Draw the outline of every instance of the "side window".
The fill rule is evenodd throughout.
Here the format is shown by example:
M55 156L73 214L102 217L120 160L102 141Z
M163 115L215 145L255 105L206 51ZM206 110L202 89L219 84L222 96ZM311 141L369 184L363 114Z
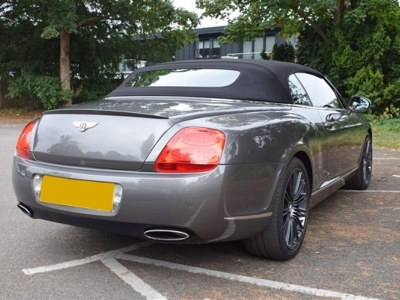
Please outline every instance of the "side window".
M290 91L293 101L294 104L312 106L312 103L309 97L301 84L297 78L293 73L289 78L289 87Z
M299 80L304 87L312 102L314 106L319 107L325 107L337 109L342 109L343 107L337 95L328 83L324 79L310 74L302 73L297 73L296 75Z

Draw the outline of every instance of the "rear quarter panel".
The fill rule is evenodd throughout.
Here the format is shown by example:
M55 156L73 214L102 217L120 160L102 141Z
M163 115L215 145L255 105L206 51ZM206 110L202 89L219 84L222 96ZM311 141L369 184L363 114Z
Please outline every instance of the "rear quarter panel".
M229 216L261 214L269 211L277 181L282 171L293 156L298 152L304 152L309 158L311 167L315 180L320 180L323 168L319 167L322 165L321 152L323 140L315 124L320 121L319 114L314 114L309 119L294 113L290 107L283 106L280 108L264 111L220 115L181 122L170 129L155 147L146 162L154 162L162 148L173 135L182 128L190 126L199 126L220 129L226 134L226 145L220 163L222 165L229 165L237 167L227 169L221 189L225 205L225 213Z

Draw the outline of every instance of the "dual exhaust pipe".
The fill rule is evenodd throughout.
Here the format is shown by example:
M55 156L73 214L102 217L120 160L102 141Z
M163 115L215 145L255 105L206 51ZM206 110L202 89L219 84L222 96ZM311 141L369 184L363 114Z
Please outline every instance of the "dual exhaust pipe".
M29 207L22 203L18 203L17 206L22 212L32 218L33 218L34 213L33 212Z
M144 235L147 239L156 241L173 242L178 241L182 241L186 240L190 238L190 234L186 232L180 230L164 229L149 229L144 232ZM22 203L18 203L17 206L22 212L32 218L33 218L34 214L32 210L26 205Z

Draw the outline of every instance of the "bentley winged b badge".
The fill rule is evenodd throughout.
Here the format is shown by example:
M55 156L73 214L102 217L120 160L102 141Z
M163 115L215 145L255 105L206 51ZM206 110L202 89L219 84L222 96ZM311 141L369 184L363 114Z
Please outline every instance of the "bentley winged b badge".
M73 125L77 128L82 132L86 132L85 131L94 127L98 125L98 122L87 122L73 121Z

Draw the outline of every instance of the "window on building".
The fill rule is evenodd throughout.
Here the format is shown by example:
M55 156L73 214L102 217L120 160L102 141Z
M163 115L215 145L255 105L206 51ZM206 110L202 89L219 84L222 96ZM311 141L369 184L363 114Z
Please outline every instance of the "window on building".
M253 41L248 41L250 42L244 42L243 45L243 59L253 59Z
M196 57L200 58L204 58L216 56L220 56L221 54L219 41L215 39L210 39L206 40L203 40L199 41L198 46L198 51L196 55Z
M265 51L268 53L272 52L273 46L275 45L276 41L276 40L275 36L266 36L265 41L266 39Z
M264 49L268 55L271 52L273 47L275 43L275 36L268 36L264 37L259 37L252 41L248 41L243 43L243 53L241 58L246 59L251 59L260 60L261 58L261 53Z
M254 58L252 59L259 60L261 59L261 52L265 49L264 44L264 38L262 37L260 38L256 38L254 41Z

